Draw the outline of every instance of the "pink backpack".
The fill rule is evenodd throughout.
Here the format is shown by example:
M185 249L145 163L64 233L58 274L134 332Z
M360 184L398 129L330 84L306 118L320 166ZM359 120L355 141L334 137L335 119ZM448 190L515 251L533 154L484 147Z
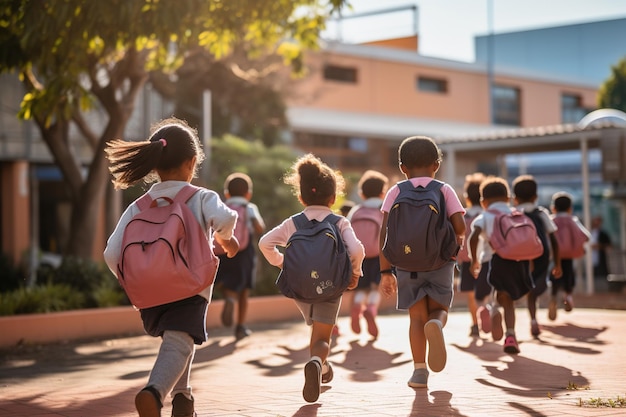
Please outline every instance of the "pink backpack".
M238 253L247 248L250 240L250 231L247 224L247 204L243 205L239 204L228 204L228 207L237 212L238 216L233 235L237 238L239 245ZM222 246L218 243L214 241L214 253L217 255L225 255L226 253Z
M532 260L542 255L544 250L543 245L540 239L536 228L532 220L522 212L514 208L511 213L505 213L493 210L487 210L495 216L492 233L489 240L494 251L502 258L517 261Z
M561 259L576 259L585 255L585 243L590 239L579 227L572 216L556 216L552 218L558 229L555 234L558 244L559 252Z
M466 227L464 243L460 248L457 254L457 259L459 263L471 262L471 259L469 251L469 237L471 233L471 224L477 215L473 216L468 216L467 213L464 217Z
M143 309L176 301L197 295L212 284L215 278L219 261L212 251L204 229L185 202L200 188L189 185L181 189L174 199L160 197L154 200L147 193L136 202L140 212L132 218L124 230L122 242L122 251L117 267L117 278L131 301L137 308ZM158 199L166 200L170 204L163 206L157 206Z
M361 206L353 212L350 221L356 235L363 245L365 249L365 257L368 258L378 257L380 249L379 246L379 236L383 218L383 214L378 208L372 207L365 207Z

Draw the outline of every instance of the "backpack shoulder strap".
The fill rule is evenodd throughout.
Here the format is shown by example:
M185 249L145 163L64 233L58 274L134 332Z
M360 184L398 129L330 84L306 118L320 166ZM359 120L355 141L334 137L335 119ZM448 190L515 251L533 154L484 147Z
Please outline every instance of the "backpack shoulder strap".
M153 201L153 200L147 192L143 195L143 196L136 200L136 204L140 211L143 211L150 207Z
M433 179L425 188L429 189L430 190L434 190L441 189L444 184L443 182L435 179Z
M196 192L200 190L200 188L190 184L185 186L175 195L174 201L176 201L180 203L186 203Z
M399 187L400 192L413 189L415 188L411 182L411 181L407 179L397 183L398 189Z
M327 221L328 222L332 224L336 225L341 218L341 217L333 213L331 213L324 218L323 222Z
M310 221L306 216L304 213L300 213L300 214L292 216L292 220L294 223L296 227L296 229L299 229L306 228Z

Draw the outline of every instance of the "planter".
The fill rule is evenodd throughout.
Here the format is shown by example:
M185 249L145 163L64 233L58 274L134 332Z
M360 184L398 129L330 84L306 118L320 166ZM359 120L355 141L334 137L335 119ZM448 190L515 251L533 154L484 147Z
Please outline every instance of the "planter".
M0 317L0 349L21 344L31 344L61 342L82 339L137 335L145 334L143 328L139 313L131 306L78 310L54 313L21 315ZM295 320L300 319L301 315L292 300L280 295L275 296L253 297L249 299L247 324ZM207 317L207 328L213 328L221 326L221 313L223 305L223 300L213 300L209 307ZM340 314L345 315L349 312L351 292L344 297ZM393 307L393 300L389 299L383 301L382 309Z

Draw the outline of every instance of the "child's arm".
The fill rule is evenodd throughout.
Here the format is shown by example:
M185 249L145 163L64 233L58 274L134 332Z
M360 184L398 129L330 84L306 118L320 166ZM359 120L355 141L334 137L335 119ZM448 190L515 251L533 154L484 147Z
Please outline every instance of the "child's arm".
M461 246L465 244L464 239L465 241L465 236L466 228L465 221L462 212L458 212L449 217L450 221L455 231L457 239L457 243Z
M256 205L251 205L254 214L251 218L252 225L254 232L256 235L260 235L264 233L266 228L266 226L263 219L260 214Z
M239 249L239 243L236 237L233 235L230 239L226 240L222 239L218 234L214 234L214 238L222 247L226 253L227 257L230 258L234 257L237 253Z
M550 233L549 238L552 250L554 265L552 272L552 274L555 278L559 278L562 276L562 272L560 255L558 241L555 233Z
M472 229L471 233L469 237L469 251L471 259L470 271L475 278L477 278L479 274L481 266L477 254L477 249L480 235L482 231L481 226L474 225Z
M365 251L362 243L358 239L349 221L344 218L338 223L341 223L341 237L345 245L349 255L352 266L352 279L347 289L353 289L357 287L360 278L363 274L362 269L362 263L365 256Z
M381 280L379 286L380 291L387 296L393 295L397 290L397 282L395 277L392 273L391 264L384 255L382 250L387 237L387 233L388 212L383 212L383 218L380 233L379 244L380 252L379 257L381 276Z

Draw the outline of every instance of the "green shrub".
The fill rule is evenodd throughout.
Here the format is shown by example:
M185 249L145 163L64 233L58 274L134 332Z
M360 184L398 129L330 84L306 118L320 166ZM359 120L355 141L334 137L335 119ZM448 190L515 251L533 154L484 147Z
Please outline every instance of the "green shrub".
M44 313L78 309L83 308L86 296L67 285L46 284L35 286L31 288L21 288L8 292L0 294L0 315L32 314L37 313Z
M59 284L66 285L85 295L85 304L83 307L90 308L99 306L96 293L99 288L110 281L115 281L110 272L105 266L89 259L85 259L74 257L65 257L59 268L50 271L46 282L54 284Z

